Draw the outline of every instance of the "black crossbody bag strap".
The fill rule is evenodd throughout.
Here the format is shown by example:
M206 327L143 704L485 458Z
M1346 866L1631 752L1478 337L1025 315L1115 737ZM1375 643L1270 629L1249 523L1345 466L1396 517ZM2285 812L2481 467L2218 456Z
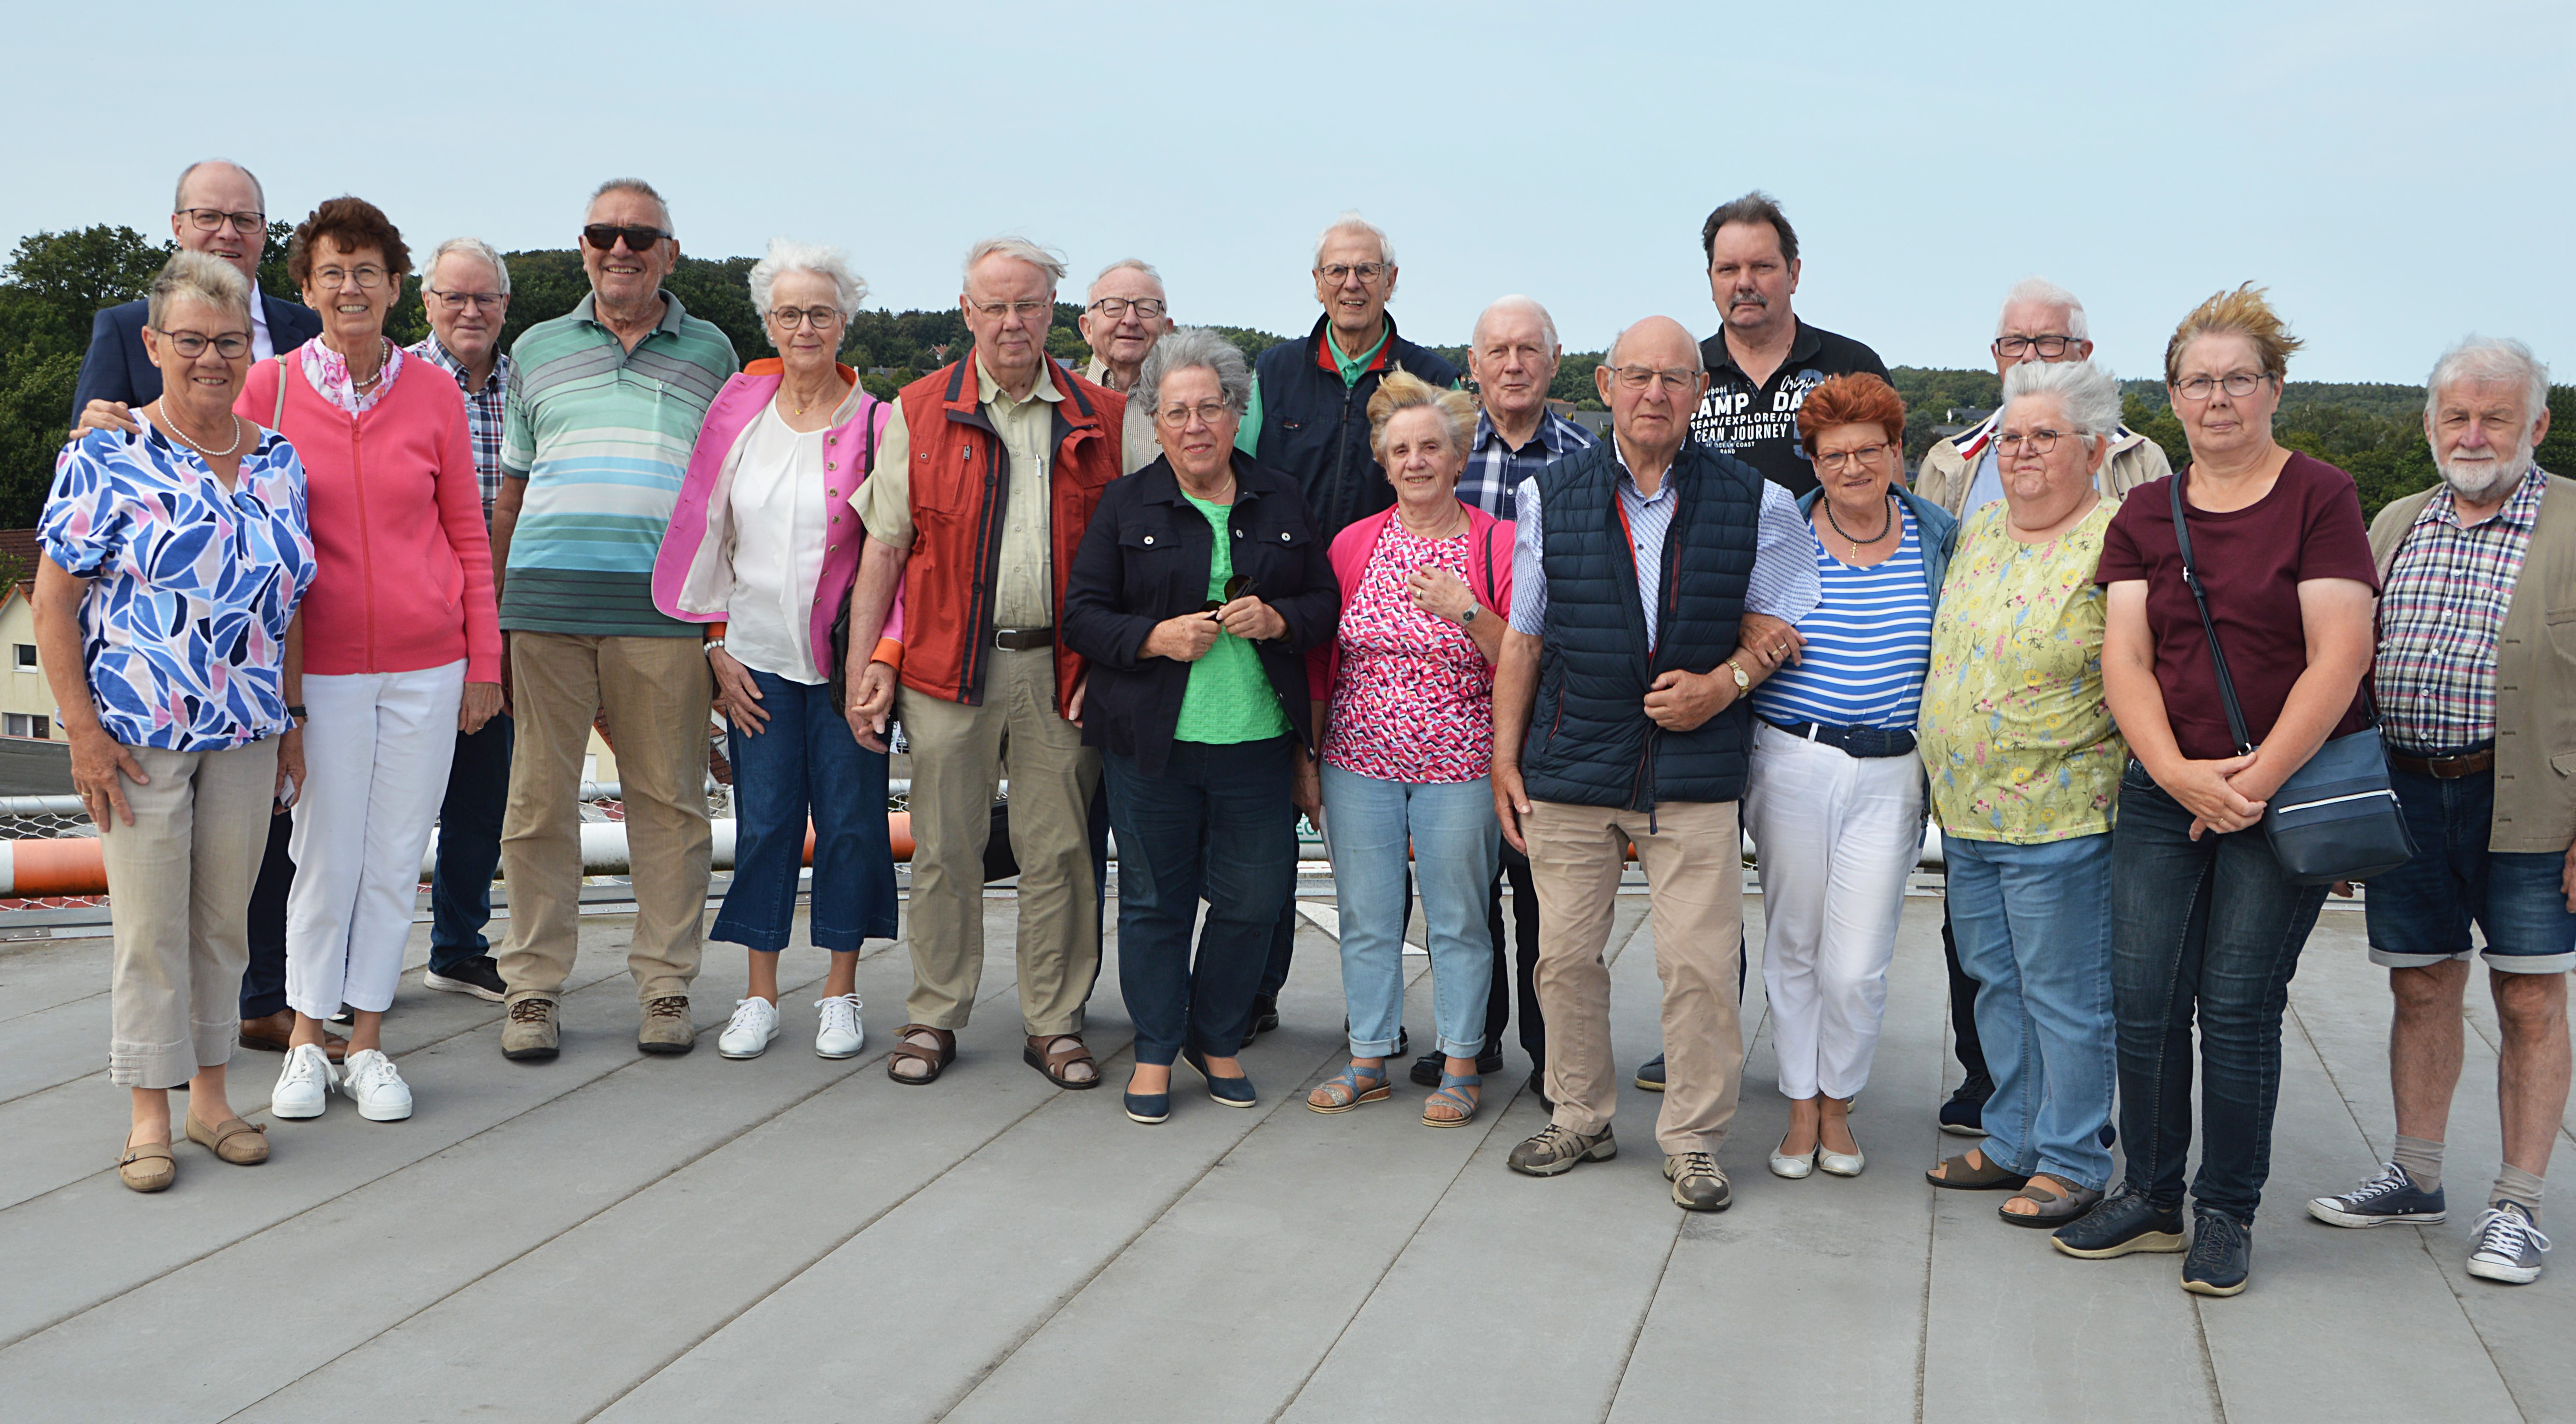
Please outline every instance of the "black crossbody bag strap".
M2195 602L2213 663L2217 688L2235 746L2240 755L2250 755L2254 752L2225 657L2194 565L2182 494L2184 473L2178 473L2169 479L2171 513L2182 565L2182 577Z

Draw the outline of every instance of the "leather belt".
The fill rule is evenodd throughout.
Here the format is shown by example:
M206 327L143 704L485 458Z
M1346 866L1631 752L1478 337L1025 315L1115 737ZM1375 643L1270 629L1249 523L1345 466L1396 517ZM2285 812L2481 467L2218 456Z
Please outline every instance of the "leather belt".
M2436 758L2421 758L2390 750L2387 759L2393 767L2411 774L2438 779L2462 779L2490 771L2494 765L2496 753L2490 748L2467 754Z
M1916 740L1912 731L1864 727L1839 727L1806 722L1784 723L1765 720L1767 724L1791 736L1835 747L1856 758L1881 758L1911 755L1916 749Z
M1052 647L1056 631L1050 626L1027 629L996 629L993 636L993 646L999 649L1015 651Z

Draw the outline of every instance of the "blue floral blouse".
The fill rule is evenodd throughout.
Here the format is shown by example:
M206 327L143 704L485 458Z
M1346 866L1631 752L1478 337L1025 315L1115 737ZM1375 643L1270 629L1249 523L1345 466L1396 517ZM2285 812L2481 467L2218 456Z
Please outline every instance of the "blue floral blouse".
M91 581L80 608L86 678L103 727L118 743L180 751L223 750L286 730L282 653L285 633L314 575L314 553L307 528L305 477L292 446L276 432L260 429L229 493L200 458L137 414L141 434L87 430L58 456L54 483L37 532L44 555L68 572Z

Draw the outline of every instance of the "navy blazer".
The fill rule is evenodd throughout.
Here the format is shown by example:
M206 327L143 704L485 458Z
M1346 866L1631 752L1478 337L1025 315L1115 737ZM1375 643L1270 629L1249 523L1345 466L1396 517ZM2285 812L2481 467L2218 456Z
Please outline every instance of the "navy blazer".
M147 316L147 301L140 299L101 310L95 315L91 340L77 380L71 420L75 426L91 400L102 399L139 407L159 398L163 388L161 373L147 357L140 335ZM321 333L321 317L309 307L262 293L267 324L275 351L291 351Z

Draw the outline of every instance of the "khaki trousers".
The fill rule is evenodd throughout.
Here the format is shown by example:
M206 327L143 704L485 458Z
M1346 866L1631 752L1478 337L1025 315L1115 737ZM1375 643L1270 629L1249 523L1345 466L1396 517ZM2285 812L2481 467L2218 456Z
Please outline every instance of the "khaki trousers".
M266 848L275 788L278 743L272 738L230 750L178 752L146 747L126 748L149 781L122 783L135 823L101 824L100 847L110 894L112 930L110 1077L115 1085L161 1090L185 1084L200 1068L227 1064L239 1029L239 984L248 961L247 908Z
M604 707L617 758L637 913L627 958L642 1001L686 993L699 967L711 848L705 789L712 680L699 637L610 637L515 631L509 634L516 738L501 845L510 907L509 932L495 959L511 1000L558 997L574 963L582 869L578 796L583 759L595 713Z
M909 925L914 987L907 1001L908 1021L948 1030L964 1028L972 1011L984 958L983 867L996 784L1008 767L1010 839L1019 870L1017 960L1024 1031L1032 1036L1079 1032L1099 963L1098 919L1087 831L1088 808L1100 775L1099 755L1081 744L1081 730L1056 713L1052 649L991 652L983 704L971 706L901 689L896 709L909 742L913 776L909 802L915 839Z
M1601 1132L1614 1115L1618 1076L1609 1035L1609 971L1603 961L1627 844L1633 842L1648 878L1667 1078L1656 1136L1666 1154L1719 1150L1737 1105L1743 1056L1737 981L1743 890L1737 803L1666 803L1649 813L1536 801L1522 824L1540 908L1540 943L1534 983L1548 1032L1547 1074L1555 1124L1586 1135Z

